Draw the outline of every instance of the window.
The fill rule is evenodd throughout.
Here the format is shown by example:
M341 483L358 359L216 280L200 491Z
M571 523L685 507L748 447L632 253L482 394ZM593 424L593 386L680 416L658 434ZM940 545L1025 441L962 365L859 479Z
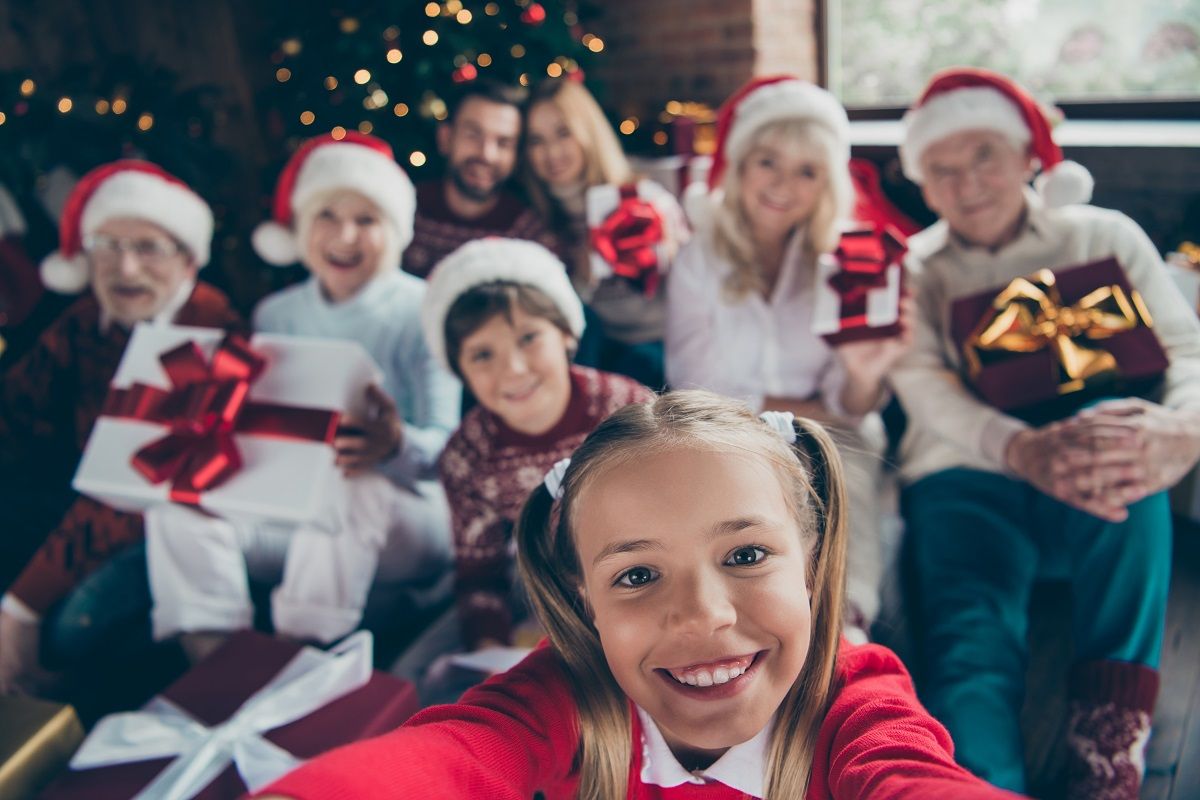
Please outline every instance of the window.
M1200 97L1200 0L825 0L827 84L848 108L908 107L934 72L947 66L974 65L1008 74L1040 96L1057 103L1145 104L1149 101L1185 101L1193 112Z

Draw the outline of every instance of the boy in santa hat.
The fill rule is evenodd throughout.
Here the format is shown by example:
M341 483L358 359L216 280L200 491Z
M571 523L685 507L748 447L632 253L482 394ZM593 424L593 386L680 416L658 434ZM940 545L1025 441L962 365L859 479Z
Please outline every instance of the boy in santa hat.
M995 784L1020 792L1026 787L1018 720L1022 702L1030 589L1036 577L1055 575L1071 581L1075 648L1068 733L1071 798L1137 798L1155 700L1171 557L1171 522L1165 492L1200 459L1200 323L1174 287L1149 237L1124 214L1090 206L1091 178L1081 165L1063 161L1044 110L1020 87L1001 75L963 67L938 74L905 118L900 161L941 221L909 240L909 266L919 289L914 349L892 374L892 383L910 418L901 448L904 501L919 600L916 627L923 645L922 698L953 734L959 761ZM1170 359L1159 403L1135 398L1105 401L1051 424L1036 428L981 401L964 385L962 355L950 336L949 313L955 299L986 292L1036 270L1068 267L1115 256L1152 314L1154 331Z
M198 270L208 262L214 218L206 202L178 179L148 161L122 160L93 169L78 182L68 199L60 223L60 249L41 264L44 283L63 293L91 292L70 306L41 336L34 347L8 371L0 391L0 449L5 465L33 471L42 487L70 498L69 482L103 402L134 324L145 321L225 328L241 327L239 318L219 291L197 280ZM37 690L46 674L38 667L41 620L86 575L142 537L142 517L115 511L86 498L77 498L0 601L0 693Z
M327 134L308 141L289 159L276 188L272 220L256 229L252 241L259 255L276 266L302 262L311 274L308 280L265 298L254 312L254 326L257 331L357 341L382 369L383 382L368 388L364 415L344 418L334 443L345 478L331 488L332 501L318 519L295 528L214 518L181 506L163 506L147 513L147 555L153 600L153 633L159 639L184 633L183 644L193 658L205 654L228 632L253 625L249 578L278 583L270 600L275 631L297 638L329 643L359 626L372 584L378 581L400 597L428 601L428 590L441 585L451 563L449 513L436 473L436 461L459 419L461 385L427 349L419 320L425 282L399 270L401 254L412 238L415 195L410 179L395 161L390 146L378 138L353 132L339 139Z

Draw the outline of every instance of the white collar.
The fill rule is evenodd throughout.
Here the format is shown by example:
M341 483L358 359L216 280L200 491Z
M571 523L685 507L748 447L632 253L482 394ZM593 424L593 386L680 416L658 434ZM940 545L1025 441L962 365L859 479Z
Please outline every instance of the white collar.
M156 325L170 324L178 313L189 300L197 284L195 277L184 281L178 288L176 292L172 297L156 315L146 322ZM99 320L99 328L102 333L107 333L114 321L109 313L101 306Z
M655 722L642 708L635 706L642 728L642 762L640 779L643 784L669 788L687 783L694 784L717 782L755 798L764 797L767 751L774 719L748 741L730 747L719 759L706 769L689 772L681 765L669 748Z

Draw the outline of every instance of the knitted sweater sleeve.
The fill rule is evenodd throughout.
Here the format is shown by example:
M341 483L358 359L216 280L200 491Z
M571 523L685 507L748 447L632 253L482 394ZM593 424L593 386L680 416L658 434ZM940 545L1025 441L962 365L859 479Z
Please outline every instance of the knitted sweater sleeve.
M65 380L66 363L69 358L61 320L41 335L31 349L9 368L0 384L0 464L7 468L17 467L22 459L32 455L33 442L54 439L69 440L73 431L72 417L74 393Z
M820 730L809 797L830 797L842 800L899 800L903 798L953 797L957 800L1001 800L1016 796L987 784L954 762L952 741L946 730L918 703L910 678L898 658L886 648L869 645L843 650L841 669L843 681Z
M566 796L578 741L576 708L560 660L549 648L540 648L511 670L467 691L458 704L427 709L390 734L337 749L307 763L263 790L260 795L280 795L301 800L372 800L376 798L438 797L447 800L485 798L497 800L528 800L539 790L550 796Z

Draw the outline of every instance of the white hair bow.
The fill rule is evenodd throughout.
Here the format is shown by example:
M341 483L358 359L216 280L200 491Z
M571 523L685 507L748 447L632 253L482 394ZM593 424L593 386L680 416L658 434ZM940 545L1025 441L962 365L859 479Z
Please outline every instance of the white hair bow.
M547 473L544 479L544 485L554 500L561 500L563 495L562 481L571 462L571 458L564 458L555 463Z
M765 411L760 414L760 419L770 427L790 445L795 444L796 440L796 434L794 426L794 416L791 412Z

